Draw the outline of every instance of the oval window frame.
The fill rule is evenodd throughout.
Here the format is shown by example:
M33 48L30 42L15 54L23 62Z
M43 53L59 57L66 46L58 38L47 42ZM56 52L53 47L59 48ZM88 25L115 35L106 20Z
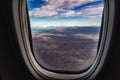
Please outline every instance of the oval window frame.
M67 74L51 72L46 70L39 66L39 65L35 59L31 50L29 39L29 33L26 29L26 27L28 28L30 26L29 23L27 15L28 16L26 9L26 0L13 0L13 11L15 26L16 33L17 35L17 39L22 53L21 53L26 64L31 73L38 79L42 80L41 76L46 78L48 79L52 78L50 79L80 79L82 80L87 78L90 79L94 78L99 72L100 71L102 67L106 57L108 53L107 52L109 48L109 45L112 33L113 23L112 19L114 18L114 4L115 6L114 0L107 0L109 1L105 0L105 3L104 14L102 26L104 26L103 31L101 36L101 40L99 49L98 54L94 63L91 67L90 69L85 72L78 74ZM110 26L112 27L107 27Z

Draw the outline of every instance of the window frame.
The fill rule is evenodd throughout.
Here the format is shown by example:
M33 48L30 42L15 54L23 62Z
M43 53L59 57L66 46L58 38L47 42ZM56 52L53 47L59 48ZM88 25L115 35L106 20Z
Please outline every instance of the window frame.
M29 46L33 46L31 44L30 37L31 39L30 31L29 26L30 28L30 24L28 16L28 12L26 10L26 0L13 0L13 13L14 17L15 27L17 38L21 52L21 53L26 64L26 65L31 73L32 74L38 79L40 80L44 79L42 77L49 79L78 79L82 80L85 79L92 79L98 74L101 69L103 65L105 60L108 53L107 53L109 49L110 42L112 34L114 14L114 0L105 0L104 8L104 14L102 23L103 29L102 27L102 32L101 37L100 44L97 56L96 55L96 59L91 67L86 71L82 73L78 74L69 74L57 73L46 70L39 66L39 65L35 59L32 52L33 52L31 47Z

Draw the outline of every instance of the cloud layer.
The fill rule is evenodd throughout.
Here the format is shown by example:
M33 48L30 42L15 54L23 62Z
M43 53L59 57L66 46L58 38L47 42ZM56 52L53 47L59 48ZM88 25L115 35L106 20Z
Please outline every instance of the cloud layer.
M95 5L88 6L84 6L84 7L83 9L75 10L74 8L78 6L81 6L85 4L95 2L99 0L43 0L47 3L41 6L42 7L35 8L30 11L29 10L29 15L35 17L83 17L92 18L96 18L101 17L101 16L103 9L103 4Z

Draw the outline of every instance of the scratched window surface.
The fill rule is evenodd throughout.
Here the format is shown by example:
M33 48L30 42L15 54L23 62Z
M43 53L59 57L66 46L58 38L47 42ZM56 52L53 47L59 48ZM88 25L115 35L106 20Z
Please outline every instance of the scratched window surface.
M97 54L99 38L101 28L102 16L103 12L104 4L103 0L27 0L29 16L31 28L32 40L33 47L35 59L36 59L40 66L50 70L69 71L81 71L86 69L92 65L93 64Z

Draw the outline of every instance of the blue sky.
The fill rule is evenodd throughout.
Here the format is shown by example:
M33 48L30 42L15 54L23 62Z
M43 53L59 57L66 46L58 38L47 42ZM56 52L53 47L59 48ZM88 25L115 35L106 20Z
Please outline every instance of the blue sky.
M99 26L101 25L101 21L103 9L103 0L27 0L29 13L31 23L31 27L42 27L57 26L61 26L65 27L70 26Z

